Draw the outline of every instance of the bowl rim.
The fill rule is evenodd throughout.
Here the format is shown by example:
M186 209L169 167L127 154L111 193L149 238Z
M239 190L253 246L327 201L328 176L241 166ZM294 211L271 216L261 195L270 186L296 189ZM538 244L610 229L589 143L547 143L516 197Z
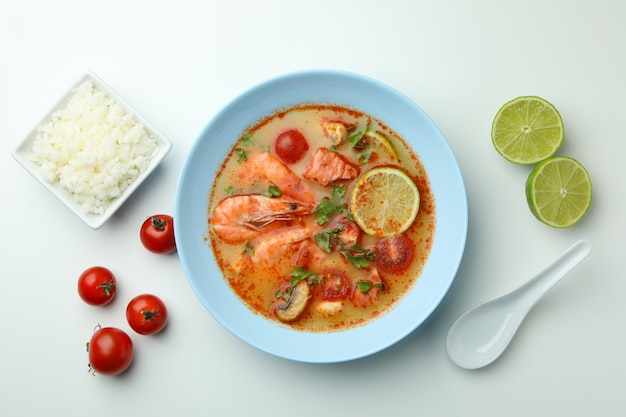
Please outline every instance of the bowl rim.
M447 293L458 271L463 255L467 236L468 214L467 197L459 165L447 141L437 126L416 104L403 94L381 82L363 75L339 70L305 70L283 74L260 83L236 97L211 119L193 144L182 167L177 187L174 214L176 225L175 232L181 262L189 283L205 308L221 325L243 341L267 353L290 360L313 363L328 363L349 361L374 354L394 344L419 327L433 312ZM315 100L317 91L297 101L282 100L279 96L287 94L297 85L300 89L318 87L322 80L337 88L348 84L369 88L392 98L414 116L418 116L426 129L435 136L438 150L445 153L448 164L444 181L454 186L454 225L457 229L441 237L439 197L436 190L437 224L432 251L419 279L409 293L389 312L365 325L339 332L315 333L296 331L255 314L234 294L215 265L220 279L210 281L212 294L203 293L207 284L196 277L193 270L201 261L203 269L214 264L214 256L206 239L207 225L206 206L213 180L207 185L206 196L188 196L190 189L189 181L199 174L195 165L201 153L218 159L218 167L226 154L215 156L220 146L230 149L236 139L254 122L283 108L302 103L331 103L352 106L382 120L401 135L414 148L414 144L395 126L362 106L336 100ZM418 299L409 299L419 286L431 285L422 283L426 274L432 274L431 259L437 247L438 264L446 264L447 277L435 294L419 294ZM419 317L409 319L410 323L381 338L376 332L385 332L384 326L396 317L413 314L419 301L429 305L419 313ZM217 132L223 133L229 129L234 132L233 141L211 141L210 135ZM194 219L193 203L204 204L204 219ZM353 349L334 349L346 343L355 343L363 344ZM267 339L274 336L285 339L283 346ZM452 234L454 241L450 247L443 247ZM234 119L247 118L247 123L228 120L232 115ZM217 306L214 301L217 297L223 297ZM414 149L424 164L422 155ZM210 261L202 259L208 254ZM432 183L431 172L426 168ZM214 172L207 177L214 178ZM239 307L228 306L237 303ZM200 233L196 228L204 228ZM252 99L253 103L244 104Z
M11 152L12 157L30 174L42 185L92 229L100 229L160 164L172 148L172 143L98 75L91 70L84 73L56 102ZM119 197L113 199L102 214L85 213L69 192L61 187L58 182L52 183L45 180L41 174L39 166L31 160L32 152L32 145L36 137L38 128L51 120L53 114L67 105L77 88L86 81L91 81L97 88L121 106L139 122L144 125L149 134L155 139L159 148L159 152L150 162L148 168L137 177L123 192Z

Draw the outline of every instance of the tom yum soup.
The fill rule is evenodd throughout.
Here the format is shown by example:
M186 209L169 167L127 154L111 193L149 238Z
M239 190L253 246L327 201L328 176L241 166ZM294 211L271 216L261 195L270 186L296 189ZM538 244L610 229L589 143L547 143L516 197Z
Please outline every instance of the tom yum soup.
M391 310L415 284L430 253L435 225L435 204L427 175L418 158L404 140L381 122L362 112L338 106L302 105L269 116L245 131L235 144L219 170L211 192L208 214L210 244L223 275L233 290L254 312L302 331L323 332L343 330L366 323Z

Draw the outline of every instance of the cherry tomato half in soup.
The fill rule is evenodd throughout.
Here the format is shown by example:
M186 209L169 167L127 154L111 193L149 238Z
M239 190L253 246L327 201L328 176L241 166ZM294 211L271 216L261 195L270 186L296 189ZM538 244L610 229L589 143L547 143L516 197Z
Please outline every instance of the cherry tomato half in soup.
M275 152L283 162L291 164L299 161L309 149L308 143L304 136L298 130L287 130L278 135L275 140L274 145Z
M379 270L390 273L402 273L410 266L415 254L415 249L414 244L405 234L398 234L391 237L382 239L376 243L374 251L376 255L376 265Z
M340 273L331 272L323 274L323 283L322 296L324 300L331 301L338 301L344 299L348 296L350 289L350 283L346 276Z

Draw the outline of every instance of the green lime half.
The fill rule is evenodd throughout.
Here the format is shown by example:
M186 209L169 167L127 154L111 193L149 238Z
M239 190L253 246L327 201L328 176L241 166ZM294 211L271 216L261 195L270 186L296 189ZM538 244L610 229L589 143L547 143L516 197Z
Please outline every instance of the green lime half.
M492 123L492 141L495 148L504 158L513 163L525 165L534 164L554 155L563 142L564 136L564 130L562 118L556 108L550 103L542 98L534 96L521 96L506 103L499 109Z
M530 210L537 219L550 226L557 228L564 228L572 226L582 219L590 207L592 199L592 184L588 173L584 166L572 158L559 156L547 159L538 164L530 174L526 183L526 195Z

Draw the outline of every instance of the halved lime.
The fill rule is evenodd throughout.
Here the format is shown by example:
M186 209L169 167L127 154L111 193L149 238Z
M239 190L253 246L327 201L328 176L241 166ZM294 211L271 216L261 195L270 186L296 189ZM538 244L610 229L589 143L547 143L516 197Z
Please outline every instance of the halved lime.
M579 222L588 210L592 200L592 184L588 173L584 166L574 159L569 157L559 156L544 160L535 167L528 177L526 184L526 190L527 200L531 211L537 219L550 226L557 228L567 228Z
M364 232L370 235L380 237L386 237L401 233L407 230L416 218L420 203L420 196L418 188L409 176L399 169L391 167L377 167L366 172L358 179L352 190L350 205L350 210L356 222Z
M564 136L564 128L562 119L556 108L550 103L542 98L534 96L521 96L506 103L499 109L492 123L492 141L495 148L504 158L513 163L525 165L534 164L554 155L563 142Z

